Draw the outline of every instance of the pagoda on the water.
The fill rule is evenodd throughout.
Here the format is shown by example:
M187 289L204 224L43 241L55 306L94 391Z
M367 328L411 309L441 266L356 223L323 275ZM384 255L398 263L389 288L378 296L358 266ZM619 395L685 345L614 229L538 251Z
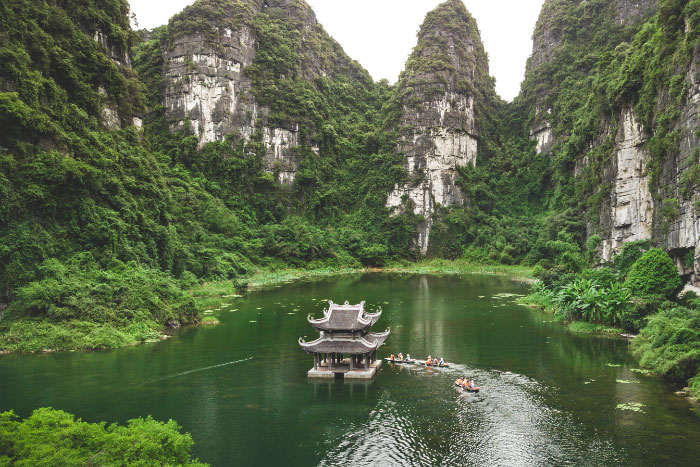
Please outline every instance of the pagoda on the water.
M370 332L370 328L376 323L381 315L381 308L375 313L366 313L364 307L364 301L357 305L350 305L347 300L342 306L329 300L329 307L324 310L324 317L320 319L313 319L309 314L308 321L320 334L319 338L310 342L305 342L301 337L298 342L304 351L314 356L314 366L308 373L309 377L331 378L338 377L367 379L373 377L382 362L378 361L376 352L390 333L389 329L381 333Z

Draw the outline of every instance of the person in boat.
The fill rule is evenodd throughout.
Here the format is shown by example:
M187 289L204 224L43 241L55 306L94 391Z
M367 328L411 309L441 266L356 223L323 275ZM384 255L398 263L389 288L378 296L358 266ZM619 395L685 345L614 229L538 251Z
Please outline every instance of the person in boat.
M395 359L395 358L394 354L391 354L390 359L392 361L396 360Z
M411 359L410 354L407 354L405 360L406 361L408 362L412 360Z
M398 355L398 360L401 361L404 359L403 355L404 354L400 353Z
M456 383L458 386L462 386L463 382L463 379L462 378L458 378L456 381Z
M432 357L429 355L426 361L426 365L432 365Z
M471 381L470 382L470 388L475 389L477 387L473 380Z
M441 366L446 364L445 363L444 358L441 357L438 364Z

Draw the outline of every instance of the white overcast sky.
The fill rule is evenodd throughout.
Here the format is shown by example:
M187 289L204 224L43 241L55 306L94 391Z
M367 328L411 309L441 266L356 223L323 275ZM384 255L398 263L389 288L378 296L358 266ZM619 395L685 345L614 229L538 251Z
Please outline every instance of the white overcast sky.
M321 24L343 47L347 54L368 70L375 80L385 78L394 84L416 42L416 34L426 14L444 0L305 0L312 6ZM464 0L465 5L477 21L489 59L491 75L495 76L497 92L506 100L512 100L518 93L524 74L526 60L532 52L531 37L544 0ZM194 1L192 0L130 0L131 8L135 14L140 28L151 28L167 23L169 18Z

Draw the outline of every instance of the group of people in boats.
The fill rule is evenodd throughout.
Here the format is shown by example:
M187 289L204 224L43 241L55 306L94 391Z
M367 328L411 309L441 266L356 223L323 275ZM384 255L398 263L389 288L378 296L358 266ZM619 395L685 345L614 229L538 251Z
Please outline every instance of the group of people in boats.
M437 358L433 358L429 355L427 359L425 364L429 366L441 366L445 365L444 357L443 359L442 357L438 360Z
M474 391L479 389L473 380L469 380L466 376L457 379L455 383L458 386L466 390L470 390ZM429 355L425 362L425 365L430 366L445 366L446 364L443 358L433 358ZM391 354L389 358L390 361L398 361L409 362L413 361L409 353L404 357L403 353L397 354L399 355Z
M413 360L410 356L410 354L406 354L405 358L402 353L399 353L397 357L393 354L388 358L393 361L395 360L400 361L404 361L408 362Z
M465 377L464 377L456 379L456 383L457 385L465 389L476 389L477 387L473 380L469 380Z
M431 366L442 366L446 364L444 358L436 359L438 358L433 358L429 355L425 363L426 365ZM392 361L402 361L409 362L413 360L410 356L410 354L408 354L404 357L402 353L399 353L397 357L392 353L389 358Z

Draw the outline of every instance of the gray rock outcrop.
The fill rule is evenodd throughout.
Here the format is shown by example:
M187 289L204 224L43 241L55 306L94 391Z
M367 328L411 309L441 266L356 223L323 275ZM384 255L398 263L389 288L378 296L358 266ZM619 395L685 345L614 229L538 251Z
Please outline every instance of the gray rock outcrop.
M689 276L693 285L700 285L700 201L700 187L697 180L688 176L692 170L698 171L700 160L700 140L699 136L700 122L700 44L693 50L693 59L686 76L687 92L680 118L675 128L680 135L678 152L663 163L660 182L660 203L665 199L678 206L677 216L671 219L663 218L662 213L656 213L654 221L655 228L654 234L667 248L682 273ZM693 259L692 264L684 259L692 252Z
M209 142L225 139L229 135L237 135L248 141L256 130L256 123L259 119L265 122L268 109L258 106L251 92L251 82L243 73L243 68L252 64L256 51L256 38L251 25L242 24L238 30L225 29L219 32L216 40L212 41L202 34L182 36L173 41L172 47L164 52L166 89L165 94L166 115L174 128L181 127L187 118L194 134L198 136L200 148ZM298 127L283 128L271 127L263 124L261 129L263 136L263 141L268 149L264 159L267 169L279 171L279 181L283 183L293 182L297 166L295 149L298 145Z
M475 22L460 0L449 0L429 13L418 34L418 42L400 79L399 86L403 95L401 124L402 131L399 143L399 152L404 154L404 163L408 176L405 182L397 184L388 197L387 206L399 212L407 206L424 219L417 234L416 245L421 254L427 254L433 214L438 206L458 206L466 201L457 183L458 167L477 163L477 130L475 122L475 89L478 72L488 74L488 65Z
M165 98L166 116L173 129L184 126L185 120L189 121L190 128L199 139L199 146L235 135L247 141L259 130L267 150L263 160L267 170L278 173L279 182L287 184L293 183L298 164L296 149L299 145L299 124L293 121L284 127L268 124L269 109L257 103L251 91L251 81L242 70L253 63L257 50L257 40L251 17L267 8L280 8L290 15L304 18L304 28L313 27L316 23L315 17L306 4L289 0L249 0L241 3L245 8L243 18L237 28L215 28L215 35L201 33L187 34L176 37L164 52L165 66Z
M652 239L653 200L649 188L649 178L647 170L650 154L645 145L647 138L632 109L626 109L621 113L616 140L614 167L614 177L610 198L604 205L602 214L603 224L608 226L606 234L603 239L601 256L606 261L611 259L614 254L619 251L625 242L640 240L648 240Z

